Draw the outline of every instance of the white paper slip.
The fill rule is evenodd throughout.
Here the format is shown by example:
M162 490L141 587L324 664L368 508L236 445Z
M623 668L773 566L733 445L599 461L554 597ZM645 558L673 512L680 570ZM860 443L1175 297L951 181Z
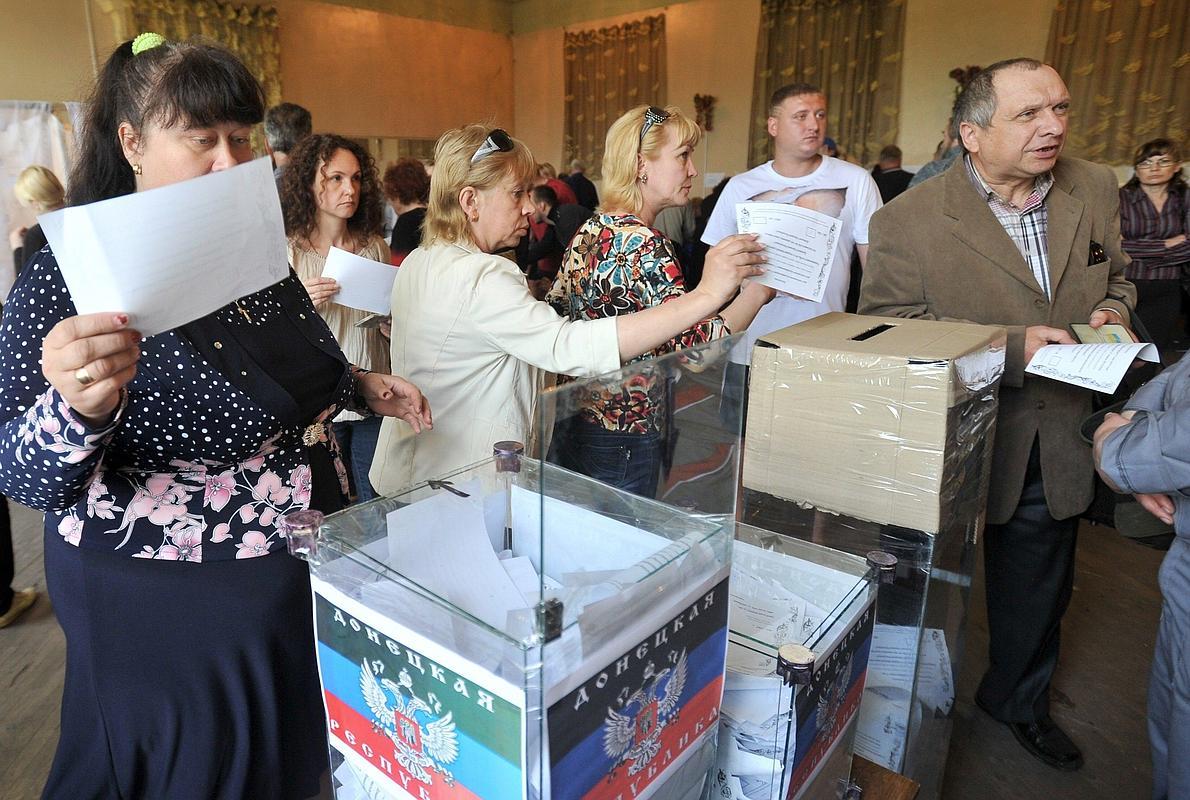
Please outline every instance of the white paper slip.
M130 316L130 326L148 337L200 318L236 300L285 279L289 272L282 214L269 159L262 158L240 166L163 187L53 212L39 217L78 313L125 312Z
M777 290L817 302L822 300L832 265L841 226L840 219L805 208L784 203L750 202L736 204L737 226L740 233L756 233L766 249L766 274L756 279Z
M340 285L340 291L331 299L334 303L383 315L390 314L391 305L391 293L397 270L388 264L362 257L332 246L328 254L322 277L335 279Z
M498 559L487 535L482 506L474 497L460 498L446 491L390 512L387 516L389 551L389 565L404 576L494 628L505 630L509 613L524 607L525 599Z
M1111 344L1046 345L1037 351L1024 372L1029 373L1109 394L1115 391L1132 361L1138 359L1158 363L1160 359L1156 346L1150 343L1120 343Z

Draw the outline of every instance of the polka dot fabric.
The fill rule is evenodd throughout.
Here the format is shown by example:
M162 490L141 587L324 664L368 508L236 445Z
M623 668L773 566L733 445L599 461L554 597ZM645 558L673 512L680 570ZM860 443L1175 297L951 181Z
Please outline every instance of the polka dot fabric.
M254 557L285 549L276 524L282 514L309 507L312 486L308 450L302 439L307 425L283 424L197 352L176 330L143 340L142 357L123 406L108 426L93 430L83 423L41 375L41 342L58 321L77 313L52 253L46 248L23 270L4 310L0 343L0 493L46 513L46 525L74 545L112 550L132 556L195 562ZM226 326L257 328L286 315L285 302L302 304L293 321L313 327L304 334L320 342L328 334L293 273L286 280L213 313ZM341 482L345 476L329 426L336 411L349 405L356 385L344 362L344 375L327 407L314 421L327 423L318 441L331 449Z

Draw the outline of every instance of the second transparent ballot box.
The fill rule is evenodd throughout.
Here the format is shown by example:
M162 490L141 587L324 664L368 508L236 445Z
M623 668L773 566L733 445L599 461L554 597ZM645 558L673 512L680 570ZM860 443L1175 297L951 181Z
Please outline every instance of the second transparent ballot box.
M921 783L920 797L939 797L953 719L955 684L962 648L975 548L984 521L1005 345L1004 329L963 323L828 314L768 335L754 350L743 474L743 520L753 525L860 556L877 549L897 558L894 581L881 587L871 653L854 752Z
M713 765L727 645L728 578L738 476L738 432L722 425L717 414L730 340L627 367L618 373L567 383L540 396L528 442L494 442L493 457L396 494L345 510L290 533L290 548L310 561L319 662L337 800L360 798L655 798L700 800ZM628 439L636 467L657 442L655 472L635 469L645 480L626 488L589 476L619 455L613 436L598 465L551 462L596 398L632 397L646 444Z
M893 560L877 552L868 559L842 553L820 545L741 524L737 528L732 567L730 633L714 795L735 800L769 800L773 798L824 800L847 796L851 766L851 748L867 668L874 622L877 581L888 575Z

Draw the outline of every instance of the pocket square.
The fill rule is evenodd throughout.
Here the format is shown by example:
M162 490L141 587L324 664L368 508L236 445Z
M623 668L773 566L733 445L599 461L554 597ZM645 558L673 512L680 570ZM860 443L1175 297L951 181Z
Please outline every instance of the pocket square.
M1102 245L1092 239L1089 246L1089 256L1087 266L1092 266L1107 260L1107 255Z

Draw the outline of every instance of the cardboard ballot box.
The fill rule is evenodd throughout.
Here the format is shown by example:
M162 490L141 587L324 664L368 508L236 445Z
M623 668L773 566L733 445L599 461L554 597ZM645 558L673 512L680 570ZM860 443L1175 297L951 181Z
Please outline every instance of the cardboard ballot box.
M743 481L746 487L864 520L936 533L944 525L956 481L962 480L971 449L983 446L976 438L995 414L997 381L1003 370L1005 333L1000 327L831 313L772 333L758 340L752 354Z
M499 443L494 458L399 493L333 514L316 527L288 517L290 549L310 561L318 655L337 800L360 798L523 800L621 797L700 800L714 762L727 640L728 574L738 468L730 445L739 434L722 428L713 403L689 402L666 409L666 425L683 440L671 452L655 498L635 496L526 454L518 443ZM685 354L635 366L599 379L598 387L678 384L683 392L718 394L730 340ZM540 397L539 442L580 405L592 386L581 382ZM728 454L713 470L698 467L705 451Z
M851 746L868 664L873 632L876 571L862 558L741 524L737 528L733 552L727 671L721 715L719 754L712 795L727 800L766 800L775 799L835 800L847 785L851 766Z

